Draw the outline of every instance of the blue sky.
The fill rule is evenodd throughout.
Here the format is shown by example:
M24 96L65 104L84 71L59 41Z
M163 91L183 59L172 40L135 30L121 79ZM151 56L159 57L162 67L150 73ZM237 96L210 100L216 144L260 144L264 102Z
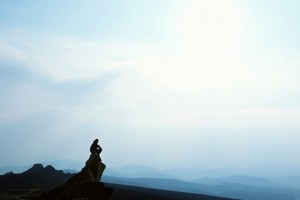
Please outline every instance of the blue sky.
M296 1L199 1L120 0L116 1L48 1L0 1L0 12L0 155L1 165L22 165L65 158L84 161L89 157L89 145L95 138L99 138L103 151L103 160L109 167L130 164L140 164L160 168L187 167L205 168L242 167L264 167L281 166L300 167L298 143L299 139L300 100L300 29L298 25L300 3Z

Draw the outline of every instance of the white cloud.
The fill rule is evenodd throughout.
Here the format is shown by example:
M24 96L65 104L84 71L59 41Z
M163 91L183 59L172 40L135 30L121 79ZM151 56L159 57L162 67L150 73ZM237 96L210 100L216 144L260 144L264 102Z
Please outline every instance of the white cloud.
M26 62L26 54L16 47L15 47L4 41L0 41L0 56L2 64L4 64L6 62L14 60L15 61L22 63Z

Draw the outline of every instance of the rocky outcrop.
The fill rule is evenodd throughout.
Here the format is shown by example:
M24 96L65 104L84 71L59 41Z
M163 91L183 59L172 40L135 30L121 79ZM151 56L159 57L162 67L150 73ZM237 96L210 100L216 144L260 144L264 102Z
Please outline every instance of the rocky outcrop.
M99 182L106 167L106 165L102 163L100 158L99 155L93 154L92 154L88 160L87 159L86 165L79 173L75 175L67 181L68 184L72 183L76 183L88 181L95 182Z
M104 183L100 182L101 177L104 170L105 166L101 161L100 157L96 154L92 154L86 163L86 165L80 172L69 179L66 183L59 186L49 191L45 192L34 200L61 200L74 199L78 199L83 198L81 199L98 200L108 200L113 192L113 189L104 186Z

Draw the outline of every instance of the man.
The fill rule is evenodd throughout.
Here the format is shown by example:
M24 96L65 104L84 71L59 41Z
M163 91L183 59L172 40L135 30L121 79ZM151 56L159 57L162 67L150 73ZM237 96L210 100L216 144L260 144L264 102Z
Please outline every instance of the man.
M90 150L91 154L95 154L98 155L102 152L102 148L98 145L98 141L100 140L97 139L95 140L94 140L90 148Z
M97 139L95 139L92 144L90 148L91 155L90 156L90 157L86 163L86 164L85 168L90 180L95 181L99 181L106 166L101 162L102 160L100 156L101 151L102 153L102 149L98 144L99 140Z

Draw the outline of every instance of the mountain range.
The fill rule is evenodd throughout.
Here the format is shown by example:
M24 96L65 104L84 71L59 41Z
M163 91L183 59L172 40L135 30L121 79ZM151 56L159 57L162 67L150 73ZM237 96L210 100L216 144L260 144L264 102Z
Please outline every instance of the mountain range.
M281 182L285 182L286 179L292 179L288 181L293 184L290 186L299 186L300 182L296 181L300 178L294 178L296 177L300 177L300 168L283 167L271 168L253 168L235 169L231 168L200 170L202 169L190 168L185 168L159 169L155 168L141 165L134 164L132 165L127 165L113 168L107 167L103 175L112 176L130 178L166 178L184 180L182 181L196 182L204 178L215 178L226 177L239 176L254 177L258 177ZM40 163L45 166L50 165L57 169L64 171L64 172L75 173L81 170L85 163L79 161L64 159L59 160L42 162ZM23 172L31 167L29 164L24 166L0 166L0 175L11 171L15 173L19 173Z
M196 181L187 181L174 178L176 176L166 174L161 178L162 171L154 168L135 165L120 168L110 169L103 175L102 180L106 183L122 187L133 187L152 188L158 190L169 191L173 191L185 193L191 193L204 195L225 197L235 199L254 200L263 200L267 199L278 200L295 200L300 198L300 188L289 186L278 183L266 178L250 176L228 176L213 178L209 178L209 177L197 179ZM73 175L70 173L65 173L61 170L55 170L51 165L44 167L40 164L36 164L31 168L24 172L17 174L10 172L0 176L0 189L9 188L39 188L44 189L53 187L62 183ZM280 179L280 181L285 181L285 179ZM300 179L295 179L294 182L295 182ZM134 177L136 176L143 176L141 177Z
M17 174L10 172L0 176L0 199L33 199L37 196L42 194L43 190L47 190L56 187L60 185L66 186L68 185L64 183L75 174L65 173L60 170L56 170L51 166L49 165L45 167L41 164L36 164L31 168L24 172ZM108 183L104 183L113 188L114 192L111 198L113 200L121 200L130 199L134 200L141 199L173 200L186 199L212 200L216 200L229 199L225 198L212 196L201 194L181 192L180 190L176 191L157 189L152 189L142 186L146 186L136 182L137 186L132 186L124 184ZM161 181L156 182L157 180L153 179L152 183L156 184ZM151 187L151 181L145 179L145 183L149 182ZM170 184L171 184L173 180L170 180ZM31 192L34 188L35 192ZM39 192L36 191L37 189L41 191Z
M127 165L122 167L110 168L106 168L103 175L103 180L108 183L135 186L139 186L151 188L178 191L228 197L228 198L251 199L259 200L270 199L291 200L300 199L300 170L296 168L277 168L269 169L265 168L233 169L204 170L183 168L162 170L150 167L138 165ZM47 164L52 164L55 168L60 169L64 172L74 173L78 171L84 166L83 162L68 160L58 160L60 161L47 162L43 162ZM1 170L12 171L7 168L2 167ZM9 168L12 169L22 169L19 167ZM272 196L276 193L276 197Z

